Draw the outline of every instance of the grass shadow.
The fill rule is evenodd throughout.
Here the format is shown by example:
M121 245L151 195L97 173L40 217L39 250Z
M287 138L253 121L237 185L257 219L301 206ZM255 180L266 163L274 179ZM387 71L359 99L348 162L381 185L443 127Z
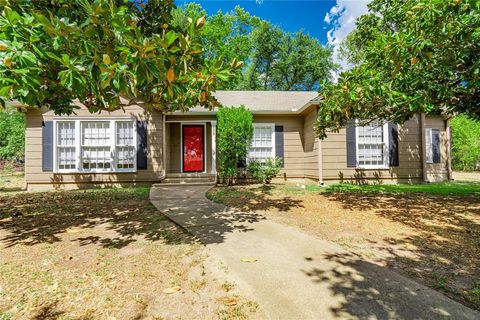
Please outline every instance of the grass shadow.
M129 188L125 189L111 189L72 191L63 191L36 193L22 193L7 195L0 195L0 230L8 231L0 240L5 246L10 247L18 244L33 245L40 243L52 243L62 241L61 233L80 233L77 239L82 245L95 244L111 248L122 248L135 241L141 237L149 241L156 241L161 240L167 243L175 243L190 242L191 238L184 233L180 228L174 225L161 213L157 211L149 201L149 188ZM103 227L103 232L99 235L81 237L81 230Z
M299 208L303 207L302 200L295 198L296 193L292 193L292 196L288 195L278 197L274 197L279 186L271 185L262 185L260 186L247 186L225 187L218 187L213 189L207 193L207 197L211 200L237 209L243 211L259 211L274 210L282 212L286 212L295 207Z
M386 245L381 250L388 251L392 257L386 260L387 265L415 278L419 278L428 285L434 288L442 290L445 294L474 308L480 309L480 303L470 298L468 292L473 289L480 276L480 198L475 195L448 196L423 193L389 193L367 192L328 192L322 194L329 200L340 204L342 208L353 211L351 213L368 211L394 222L407 226L413 230L413 234L384 239ZM391 250L391 245L408 248L415 255L411 257L399 254L395 250Z

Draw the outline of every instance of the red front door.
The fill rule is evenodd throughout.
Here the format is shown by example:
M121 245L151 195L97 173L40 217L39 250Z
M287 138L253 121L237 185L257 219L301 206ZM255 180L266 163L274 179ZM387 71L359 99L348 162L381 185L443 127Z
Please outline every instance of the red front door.
M204 125L184 125L182 131L183 129L183 172L204 172Z

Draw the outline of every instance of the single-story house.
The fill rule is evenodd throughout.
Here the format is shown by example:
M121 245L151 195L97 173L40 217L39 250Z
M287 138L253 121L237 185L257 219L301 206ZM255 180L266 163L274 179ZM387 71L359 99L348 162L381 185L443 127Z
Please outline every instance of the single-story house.
M45 108L29 108L26 112L26 126L25 175L28 190L55 188L77 188L90 186L141 185L181 179L215 179L218 171L216 144L216 111L196 107L185 113L177 112L166 114L143 107L140 103L110 113L92 114L78 102L80 109L72 116L58 116ZM218 91L215 96L223 106L245 105L254 115L254 136L248 158L263 159L276 156L283 158L283 169L278 178L286 181L311 180L320 183L346 182L361 183L380 183L442 181L450 178L450 143L448 121L440 117L427 117L420 113L404 124L380 123L366 127L352 126L330 134L323 140L317 139L313 129L319 106L318 92L246 91Z

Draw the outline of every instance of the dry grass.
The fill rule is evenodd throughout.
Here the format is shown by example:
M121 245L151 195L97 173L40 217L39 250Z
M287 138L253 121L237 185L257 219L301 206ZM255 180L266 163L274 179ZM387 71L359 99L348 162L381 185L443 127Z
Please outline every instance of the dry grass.
M295 226L318 237L332 241L372 262L392 268L433 288L440 290L449 296L473 308L480 309L480 196L480 184L463 185L461 194L455 184L450 185L412 186L418 193L409 193L409 187L396 188L393 193L372 189L367 192L348 191L344 192L323 192L317 187L302 188L278 185L268 187L254 186L214 189L209 195L213 200L245 210L262 210L267 217L277 221ZM435 193L437 189L442 193Z
M20 191L23 189L24 185L24 174L21 172L14 172L2 173L0 170L0 192L13 192Z
M203 267L206 256L204 248L155 209L148 201L148 188L32 193L0 193L0 319L172 319L250 318L255 312L248 300L238 296L238 292L225 292L222 281ZM235 298L236 304L227 305L218 299L226 296ZM179 285L180 291L168 295L164 290Z

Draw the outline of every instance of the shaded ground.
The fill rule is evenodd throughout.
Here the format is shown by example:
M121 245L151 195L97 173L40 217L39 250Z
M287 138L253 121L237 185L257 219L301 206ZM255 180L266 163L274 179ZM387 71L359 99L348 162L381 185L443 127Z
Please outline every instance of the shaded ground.
M211 187L203 185L190 185L178 186L158 185L151 188L150 198L153 204L170 218L206 244L207 249L225 264L233 281L239 285L243 292L248 292L260 305L265 314L272 319L414 319L462 319L471 320L480 318L480 314L446 297L438 292L400 275L388 268L366 261L360 257L345 250L330 241L323 240L281 223L266 218L256 211L245 212L206 200L205 195ZM299 201L287 201L294 207ZM286 203L279 199L279 203Z
M243 319L253 316L258 305L239 296L234 284L225 282L222 277L206 268L204 262L208 258L204 247L154 208L148 200L148 188L32 193L0 193L0 319L20 318L37 319L112 319L158 319L185 319L198 318ZM175 293L167 293L163 290L170 290Z
M433 186L438 192L432 191L432 186L411 186L417 193L406 193L409 189L405 187L383 187L382 191L389 191L395 193L381 193L379 187L334 187L325 192L315 186L307 186L303 188L292 186L256 186L227 188L221 187L214 189L209 193L209 197L217 202L245 210L263 210L263 214L276 221L296 226L320 238L336 242L365 261L390 267L406 275L442 292L456 300L476 309L480 309L480 207L480 184L446 184ZM275 201L280 201L281 205L276 208ZM284 203L291 203L287 208Z

